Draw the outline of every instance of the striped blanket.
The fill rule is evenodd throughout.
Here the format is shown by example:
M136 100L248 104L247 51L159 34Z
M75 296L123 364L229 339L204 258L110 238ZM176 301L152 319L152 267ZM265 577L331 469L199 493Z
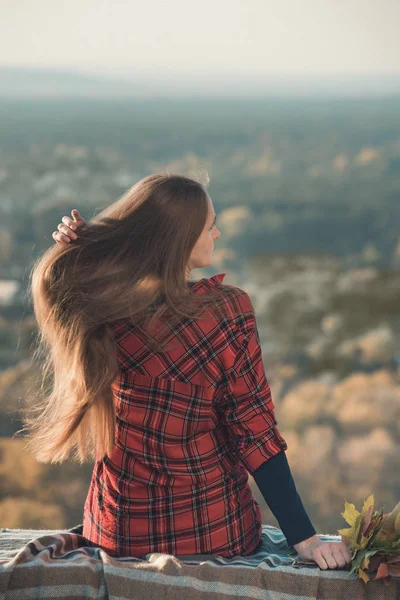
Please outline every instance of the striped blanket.
M0 529L0 600L25 600L41 598L63 600L94 598L101 600L111 599L170 600L186 599L245 600L287 600L358 599L395 600L400 598L400 579L394 578L387 586L381 579L367 584L348 572L349 568L321 570L316 563L302 563L292 546L288 546L282 531L270 525L263 525L261 544L254 553L245 557L226 558L215 555L186 555L176 556L160 553L151 553L141 558L130 557L114 558L82 537L82 524L67 530ZM340 541L340 536L319 533L320 538L327 541Z

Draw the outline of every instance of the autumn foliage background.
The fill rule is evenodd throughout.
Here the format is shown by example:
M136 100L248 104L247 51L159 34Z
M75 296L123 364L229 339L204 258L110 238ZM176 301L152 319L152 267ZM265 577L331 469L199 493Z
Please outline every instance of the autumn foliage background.
M175 172L190 175L209 173L209 192L217 212L221 236L215 246L213 268L192 272L194 280L218 272L226 273L225 281L240 286L250 294L256 310L266 372L274 400L279 429L288 444L287 456L302 500L318 533L334 533L345 525L341 515L345 498L358 506L373 492L376 505L388 512L400 499L400 103L395 99L365 99L265 102L233 104L228 112L225 103L205 103L201 109L186 101L177 121L173 103L148 105L123 102L98 106L90 101L49 103L38 101L27 111L24 104L3 102L4 130L0 150L0 524L1 528L69 528L81 522L93 464L42 465L25 451L23 437L14 436L21 427L18 412L37 385L35 369L31 362L36 324L27 293L31 266L37 255L54 242L50 236L63 216L76 207L87 221L140 178L152 172ZM278 525L251 478L253 493L260 505L265 523Z

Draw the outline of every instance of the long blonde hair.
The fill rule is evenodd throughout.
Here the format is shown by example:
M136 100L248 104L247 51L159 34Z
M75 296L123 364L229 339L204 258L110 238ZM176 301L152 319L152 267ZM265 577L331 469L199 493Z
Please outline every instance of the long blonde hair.
M192 250L205 225L208 213L207 193L203 184L193 179L174 174L155 174L140 180L118 200L89 221L87 229L80 232L78 239L66 247L54 244L37 259L32 269L30 290L39 331L32 361L39 359L40 389L29 398L26 407L21 409L24 427L17 434L29 428L27 448L39 462L62 463L74 449L72 458L81 463L89 459L98 460L111 453L114 444L115 424L115 411L112 385L118 373L117 349L111 326L120 319L128 319L137 324L149 319L149 334L142 330L150 345L159 352L165 348L151 334L158 319L164 316L169 332L181 318L198 318L205 305L218 312L223 288L200 294L191 293L185 277L185 270Z

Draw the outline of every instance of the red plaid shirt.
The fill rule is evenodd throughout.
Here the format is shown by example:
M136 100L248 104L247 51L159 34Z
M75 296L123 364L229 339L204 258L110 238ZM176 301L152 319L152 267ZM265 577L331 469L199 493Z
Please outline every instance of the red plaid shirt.
M266 378L253 306L247 293L238 287L225 284L224 304L226 317L223 321L187 319L171 338L173 345L178 347L168 352L154 353L140 334L140 327L124 320L117 322L113 330L117 341L119 373L113 385L116 410L116 440L111 454L96 462L84 509L83 536L112 555L141 557L153 551L175 555L212 553L227 557L250 554L261 542L262 516L248 481L248 475L264 462L288 447L277 428L270 388ZM191 284L191 289L195 294L221 285L225 274L221 273Z

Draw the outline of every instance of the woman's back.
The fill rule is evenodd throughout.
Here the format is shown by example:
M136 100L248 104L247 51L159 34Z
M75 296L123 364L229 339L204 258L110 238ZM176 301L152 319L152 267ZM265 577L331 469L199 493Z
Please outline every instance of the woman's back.
M222 299L224 319L182 319L182 325L163 329L168 350L156 354L147 343L141 327L125 320L117 322L113 328L118 351L119 373L113 385L116 415L115 445L111 454L96 462L84 509L83 536L115 556L142 556L150 552L161 552L175 555L211 553L228 557L248 554L257 548L261 538L261 512L248 484L248 475L269 458L288 447L277 429L270 389L265 375L254 312L249 296L239 288L227 285ZM191 291L199 294L221 285L224 273L191 284Z

